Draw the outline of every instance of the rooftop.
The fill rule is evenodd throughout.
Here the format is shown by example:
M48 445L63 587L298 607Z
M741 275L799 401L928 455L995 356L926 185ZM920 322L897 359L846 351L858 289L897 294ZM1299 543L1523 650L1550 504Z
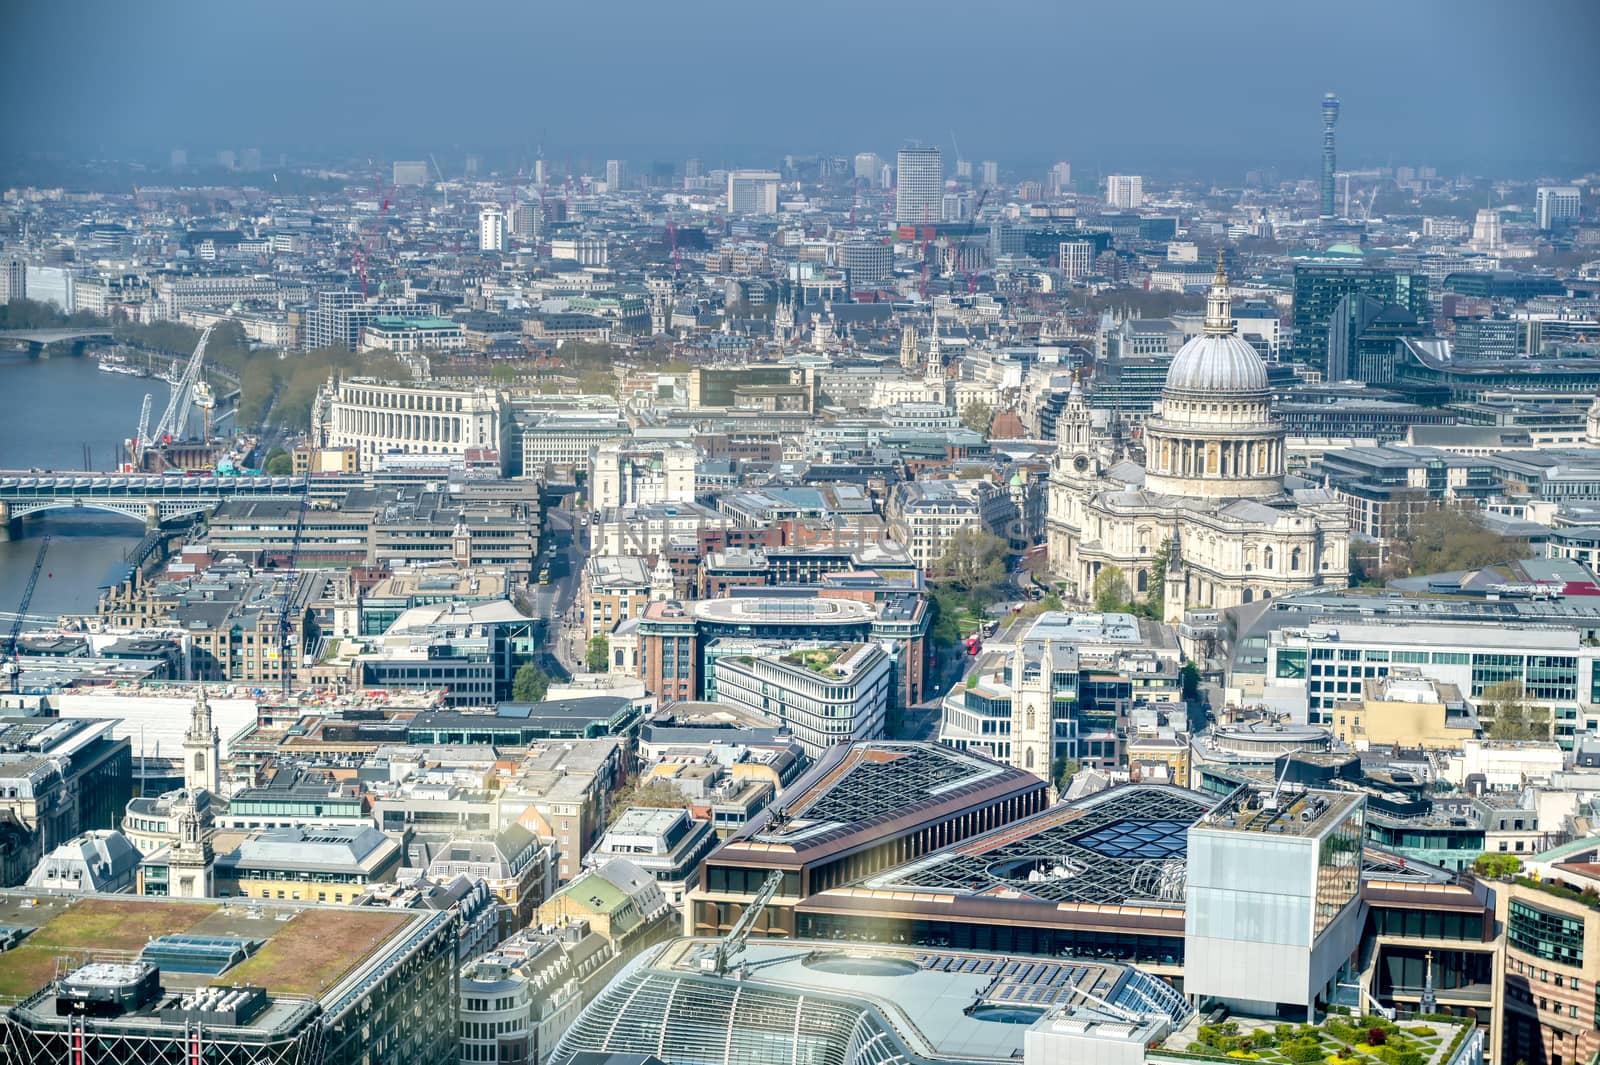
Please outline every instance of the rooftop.
M262 942L250 958L218 974L163 971L162 983L170 988L205 986L220 976L225 982L263 986L270 995L324 998L366 962L398 949L404 932L419 930L432 918L428 914L404 911L371 911L251 900L231 902L103 895L38 898L34 892L0 892L0 924L32 930L20 947L0 954L0 1000L26 998L55 978L58 958L95 960L97 955L120 958L159 937L175 935L240 938Z
M868 890L938 890L964 896L996 895L1055 903L1130 904L1183 907L1188 829L1212 808L1212 798L1182 788L1154 785L1125 785L1057 806L998 830L935 853L864 883Z
M708 940L676 940L644 956L639 965L605 991L573 1025L556 1050L554 1061L566 1063L578 1052L652 1052L664 1043L679 1050L674 1059L749 1061L794 1057L844 1061L846 1049L863 1041L875 1051L870 1060L901 1063L964 1062L1020 1059L1028 1027L1050 1010L1104 1000L1138 1013L1160 1013L1176 1028L1192 1014L1184 999L1138 969L1095 962L1025 961L996 954L904 949L874 944L752 941L744 949L742 980L705 973L698 964L712 945ZM806 1045L793 1046L797 1031Z
M1043 787L1042 779L978 756L930 743L880 741L836 746L827 751L809 772L786 791L784 801L765 810L724 845L718 856L734 858L742 852L767 855L774 851L799 852L850 846L873 834L912 826L939 814L1010 794L1021 794Z

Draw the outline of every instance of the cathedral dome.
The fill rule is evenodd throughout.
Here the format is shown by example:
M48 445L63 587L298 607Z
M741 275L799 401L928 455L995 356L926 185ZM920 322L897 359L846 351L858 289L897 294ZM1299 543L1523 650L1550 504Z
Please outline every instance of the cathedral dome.
M1165 381L1165 389L1197 393L1249 393L1267 391L1268 382L1265 364L1255 349L1246 341L1234 334L1218 335L1207 333L1193 338L1185 344L1174 358Z

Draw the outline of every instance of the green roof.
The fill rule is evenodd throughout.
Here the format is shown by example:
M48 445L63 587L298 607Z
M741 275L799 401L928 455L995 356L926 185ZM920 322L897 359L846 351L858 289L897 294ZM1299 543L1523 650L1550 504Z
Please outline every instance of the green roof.
M448 318L429 316L417 317L377 316L373 322L376 327L390 329L443 329L458 328L458 323Z

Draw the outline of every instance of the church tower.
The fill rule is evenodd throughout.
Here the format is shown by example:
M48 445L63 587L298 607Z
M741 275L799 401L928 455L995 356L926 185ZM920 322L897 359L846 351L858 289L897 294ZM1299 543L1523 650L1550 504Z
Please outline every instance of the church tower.
M902 330L900 353L900 363L902 370L908 373L914 373L918 366L920 359L917 344L917 333L914 325L908 324Z
M184 786L191 794L200 788L214 795L220 794L220 736L214 725L204 686L201 685L191 713L191 722L182 744L184 767Z
M197 807L197 796L191 791L184 795L178 806L179 839L169 855L169 895L179 898L208 898L215 896L215 856L211 841L209 803L204 813Z
M1020 640L1012 658L1012 686L1014 693L1012 711L1010 765L1032 773L1047 781L1051 781L1053 754L1053 699L1054 647L1047 639L1042 647Z
M675 595L675 585L672 569L664 550L658 554L658 559L651 576L651 601L665 601L673 599Z

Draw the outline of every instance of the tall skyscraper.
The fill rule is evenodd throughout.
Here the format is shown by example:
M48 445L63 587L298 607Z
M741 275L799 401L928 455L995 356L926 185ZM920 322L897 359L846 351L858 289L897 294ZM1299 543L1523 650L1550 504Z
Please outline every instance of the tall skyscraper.
M958 159L956 167L956 178L959 180L971 180L973 175L973 166L971 160L962 159Z
M698 158L692 158L685 161L684 166L684 176L686 180L690 180L699 179L703 174L703 162Z
M1575 186L1540 186L1536 193L1536 208L1538 228L1545 231L1560 228L1563 223L1576 221L1580 216L1581 190Z
M907 147L900 150L897 156L896 191L896 224L938 223L942 217L942 200L944 189L944 176L941 150L936 147Z
M1107 179L1106 194L1106 202L1108 206L1125 210L1135 210L1142 206L1142 177L1137 175L1109 175Z
M1339 116L1340 104L1336 95L1329 91L1323 98L1321 108L1323 127L1321 200L1320 211L1321 218L1333 219L1335 211L1335 165L1336 161L1334 129Z
M1070 190L1071 184L1071 166L1069 162L1063 161L1054 164L1050 169L1047 186L1049 193L1053 196L1059 196Z
M991 160L984 160L981 165L981 172L982 183L985 187L994 188L999 187L999 174L997 161Z
M480 224L479 247L481 251L501 252L505 250L506 236L506 216L497 206L489 206L480 210Z
M777 213L777 197L780 174L772 171L736 170L727 173L727 209L730 214L740 215L757 214L771 215Z
M608 189L613 192L618 191L621 187L624 174L624 166L621 160L611 159L606 161L605 168L605 178Z

